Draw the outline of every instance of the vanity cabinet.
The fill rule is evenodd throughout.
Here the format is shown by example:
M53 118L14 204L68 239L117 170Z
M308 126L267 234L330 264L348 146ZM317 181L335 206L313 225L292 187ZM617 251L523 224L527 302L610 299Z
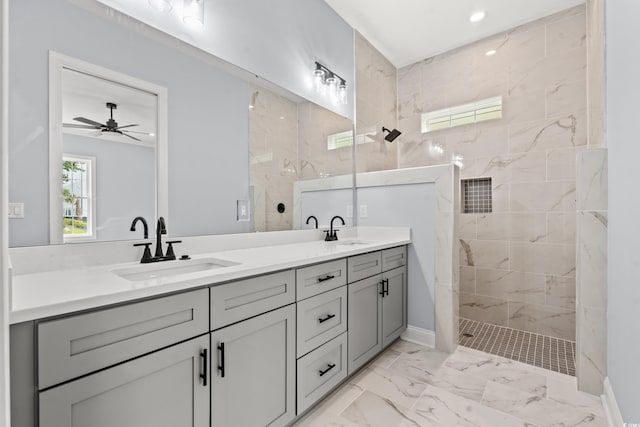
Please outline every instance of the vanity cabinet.
M180 426L209 427L270 427L287 426L395 340L406 328L407 275L406 270L406 247L402 246L277 272L155 298L65 316L11 325L12 427L171 427Z
M209 348L209 338L205 335L165 349L44 391L40 392L39 407L40 426L53 427L126 427L143 426L166 427L186 426L205 427L209 426L209 382L207 378L206 355Z
M349 374L353 373L376 355L385 347L398 338L406 328L406 299L407 295L406 258L406 246L349 258L348 265L356 265L355 274L348 277L360 278L364 275L370 276L352 283L348 284L348 370ZM396 266L399 262L402 266L383 272L383 265L389 267Z
M295 330L296 308L293 304L210 333L213 350L211 357L212 375L211 409L212 427L222 427L239 426L247 427L284 426L295 418Z

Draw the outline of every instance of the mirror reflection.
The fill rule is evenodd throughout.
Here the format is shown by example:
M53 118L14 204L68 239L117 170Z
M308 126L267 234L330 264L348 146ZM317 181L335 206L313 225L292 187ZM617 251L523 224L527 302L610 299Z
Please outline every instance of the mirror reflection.
M141 216L154 222L156 209L156 190L157 94L106 79L106 70L101 77L63 66L61 71L62 145L62 158L56 160L62 163L62 194L54 191L49 197L54 205L52 212L57 211L60 197L62 198L62 237L57 227L52 227L51 241L57 243L62 238L63 243L131 239L140 237L129 232L125 225L130 217ZM52 135L50 144L54 144L59 135Z
M280 95L266 89L251 85L249 106L250 112L250 132L251 178L254 200L254 223L255 231L268 231L291 230L294 225L294 182L301 180L324 178L352 173L352 121L308 101ZM337 214L343 212L344 207L336 205ZM328 224L329 218L320 218L321 224ZM300 224L306 223L302 217Z
M16 21L37 22L37 33L29 25L11 26L10 83L9 202L24 204L24 218L9 219L10 247L54 244L66 241L91 241L142 239L140 233L129 231L132 219L143 215L151 226L159 215L165 217L169 236L188 236L292 229L294 207L291 187L300 180L352 173L352 148L340 147L340 140L353 126L349 120L294 95L175 38L114 11L107 12L90 2L77 3L64 1L42 2L36 10L27 2L11 1L11 12ZM77 96L96 103L69 110L70 103L51 96L47 87L50 51L165 89L168 101L164 104L156 97L156 123L145 124L141 104L117 96L123 80L82 70L86 75L103 78L108 89L98 97L95 89L85 89ZM117 161L112 168L104 155L88 147L109 147ZM106 103L115 104L113 119L123 133L109 131L111 112ZM247 108L255 91L261 91L255 100L262 114ZM156 133L156 152L145 139L144 133ZM158 91L124 82L124 86L158 95ZM334 150L327 147L330 139L339 142ZM59 144L49 136L51 132L60 134ZM109 40L96 49L94 40ZM163 157L161 141L164 136L166 143ZM127 196L123 192L128 186L133 191Z

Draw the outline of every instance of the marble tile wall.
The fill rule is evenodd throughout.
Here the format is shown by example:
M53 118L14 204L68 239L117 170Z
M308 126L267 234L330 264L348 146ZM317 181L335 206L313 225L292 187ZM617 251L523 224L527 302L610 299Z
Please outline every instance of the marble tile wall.
M589 134L589 148L606 147L605 130L605 50L605 0L588 0L586 4L587 10L587 64L588 88Z
M288 230L292 228L293 196L293 183L298 177L298 112L296 103L284 97L262 88L251 86L249 93L250 118L249 122L250 134L250 143L251 181L253 188L254 231L271 231ZM282 202L289 208L282 214L277 211L277 205Z
M595 149L582 152L578 155L577 234L577 338L576 357L579 389L597 395L602 394L602 385L606 376L607 314L607 277L608 251L607 236L608 214L608 190L607 153L606 149Z
M296 180L350 174L353 168L353 148L349 147L332 150L327 150L327 137L332 134L351 130L353 126L351 121L330 111L310 102L297 103L285 97L265 89L251 86L249 104L254 107L250 109L250 146L251 180L253 191L254 226L256 231L273 231L290 230L293 226L293 185ZM277 207L278 203L284 203L286 210L282 213L278 212Z
M356 166L357 172L367 172L394 169L397 167L397 144L384 141L383 126L390 129L397 128L397 112L396 108L397 96L397 69L357 31L355 40L356 76L356 133L358 138L370 142L356 146Z
M586 7L581 5L455 50L402 68L398 70L398 129L404 133L398 140L398 168L447 163L457 156L462 159L461 178L492 177L493 197L493 212L485 214L460 214L460 316L575 341L576 319L575 291L576 287L576 153L588 148L590 133L587 104L587 58ZM421 113L497 96L503 97L503 118L495 120L422 134L420 124ZM484 55L490 48L498 51L493 57Z

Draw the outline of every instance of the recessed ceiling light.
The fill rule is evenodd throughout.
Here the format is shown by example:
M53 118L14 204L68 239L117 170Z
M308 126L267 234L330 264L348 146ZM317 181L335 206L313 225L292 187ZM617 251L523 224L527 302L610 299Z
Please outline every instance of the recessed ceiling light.
M479 11L472 14L469 19L470 22L475 23L479 22L485 18L486 17L486 13L483 11Z
M486 56L491 56L496 54L498 52L495 50L490 50L485 53Z

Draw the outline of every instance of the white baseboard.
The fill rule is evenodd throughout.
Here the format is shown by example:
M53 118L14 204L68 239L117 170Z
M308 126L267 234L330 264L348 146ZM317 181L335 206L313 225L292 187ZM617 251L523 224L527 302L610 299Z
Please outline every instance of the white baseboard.
M434 331L429 330L409 325L405 331L401 336L402 339L406 341L411 342L416 344L433 348L435 347L435 335Z
M624 427L624 422L617 404L613 390L609 381L608 377L604 379L603 388L603 394L601 398L609 427Z

